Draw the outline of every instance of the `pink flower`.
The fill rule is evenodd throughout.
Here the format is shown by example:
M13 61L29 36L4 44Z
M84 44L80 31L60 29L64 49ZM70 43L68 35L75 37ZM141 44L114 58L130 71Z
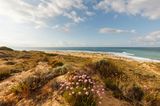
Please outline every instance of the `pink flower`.
M85 92L86 95L90 94L88 93L90 92Z
M79 95L81 95L81 92L78 92Z
M75 92L72 92L73 95Z
M87 79L85 79L84 81L86 84L87 80Z
M76 81L76 85L79 85L78 81L77 83Z
M74 82L72 82L72 85L74 85Z
M99 100L99 104L102 104L101 100L100 102Z
M69 89L68 85L67 87L66 85L66 89Z
M82 78L82 76L79 76L79 78Z
M91 89L92 92L94 92L94 89Z

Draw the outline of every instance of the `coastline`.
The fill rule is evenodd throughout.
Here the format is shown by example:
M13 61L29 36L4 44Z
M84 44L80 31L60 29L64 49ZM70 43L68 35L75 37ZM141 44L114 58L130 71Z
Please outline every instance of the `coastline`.
M124 53L108 52L100 52L96 51L98 52L94 51L86 51L70 50L53 50L51 51L45 51L43 52L50 53L56 53L66 55L71 55L83 57L95 57L92 55L101 55L101 57L107 57L121 59L130 61L145 62L149 62L160 63L160 60L150 59L151 58L138 57L131 54L128 55L128 53Z

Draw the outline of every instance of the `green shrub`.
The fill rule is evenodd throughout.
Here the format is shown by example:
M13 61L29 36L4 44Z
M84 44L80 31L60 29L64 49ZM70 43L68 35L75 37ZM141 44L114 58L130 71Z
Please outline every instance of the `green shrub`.
M121 99L125 98L124 97L122 90L121 90L116 82L110 79L105 79L104 83L105 81L105 86L107 90L107 88L110 89L113 93L114 97Z
M40 78L38 77L32 76L34 77L29 77L24 80L20 82L18 82L20 83L16 85L11 88L11 91L16 94L23 94L27 92L28 94L26 95L29 95L29 92L31 92L35 90L41 86L41 82L42 83Z
M4 63L7 65L15 65L16 63L17 62L9 61Z
M0 71L0 81L10 76L11 76L10 71Z
M1 48L0 46L0 50L4 50L11 51L15 51L13 49L3 46Z
M17 85L12 87L11 90L13 92L16 94L24 94L22 93L27 92L29 95L29 93L34 91L42 86L48 82L48 80L50 80L60 75L67 73L67 69L64 65L63 67L58 67L52 70L46 71L48 72L44 71L44 73L36 72L38 73L36 73L32 76L28 77L22 81L18 83L20 84Z
M47 53L45 54L48 56L57 56L59 54Z
M116 65L115 67L115 64L113 62L105 60L101 60L95 63L95 71L99 73L101 76L101 77L106 78L110 77L111 78L117 78L118 77L119 78L123 73L122 74L121 69L120 71Z
M128 100L135 101L141 101L142 100L144 96L144 92L143 91L139 86L133 85L133 87L132 88L128 90L127 97L128 98L130 99Z
M55 76L56 75L62 75L66 73L67 73L67 66L65 64L64 66L58 67L54 69Z
M54 68L57 67L65 65L63 64L65 63L58 61L54 61L52 64L53 69Z

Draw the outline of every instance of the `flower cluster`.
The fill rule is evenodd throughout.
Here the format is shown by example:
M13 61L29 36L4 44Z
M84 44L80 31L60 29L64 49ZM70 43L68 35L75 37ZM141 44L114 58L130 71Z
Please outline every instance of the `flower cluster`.
M68 80L69 81L64 82L60 84L61 87L60 88L61 92L67 91L70 97L71 96L84 95L88 96L86 95L90 96L88 95L93 95L94 99L99 101L99 104L101 104L102 97L104 93L104 88L103 84L102 84L98 81L92 79L91 76L88 75L84 73L76 73L72 75L71 75Z

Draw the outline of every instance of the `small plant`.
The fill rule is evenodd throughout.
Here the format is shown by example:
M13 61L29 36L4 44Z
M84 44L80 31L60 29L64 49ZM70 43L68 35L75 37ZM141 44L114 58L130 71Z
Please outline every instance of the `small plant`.
M53 65L53 67L57 67L65 65L63 64L65 63L58 61L56 61Z
M0 70L0 81L10 76L11 76L10 70L9 72L7 71L3 71L1 72Z
M60 87L60 83L55 80L54 80L51 85L52 89L54 90L58 90Z
M75 73L73 74L69 77L68 81L65 82L61 84L60 90L64 97L71 103L72 103L73 106L96 106L96 104L97 102L101 104L102 97L104 93L104 86L97 81L91 78L92 77L84 73Z
M11 90L16 94L22 94L26 92L28 92L28 93L33 91L40 87L42 83L42 79L41 81L40 77L32 76L30 77L29 77L24 80L20 82L19 83L18 85L14 86L13 86Z
M107 88L110 89L113 93L114 97L121 99L125 98L124 97L122 90L121 90L116 82L110 79L108 79L106 78L104 82L105 82L105 86L107 90Z
M105 78L109 77L110 78L119 78L124 74L118 69L119 68L115 66L115 64L110 61L104 60L103 59L95 63L95 71L99 73L101 76L101 77Z
M12 61L8 61L4 63L7 65L15 65L17 63Z
M141 101L142 100L144 96L144 92L143 91L139 86L133 85L133 87L132 88L128 90L127 98L128 98L132 101Z

